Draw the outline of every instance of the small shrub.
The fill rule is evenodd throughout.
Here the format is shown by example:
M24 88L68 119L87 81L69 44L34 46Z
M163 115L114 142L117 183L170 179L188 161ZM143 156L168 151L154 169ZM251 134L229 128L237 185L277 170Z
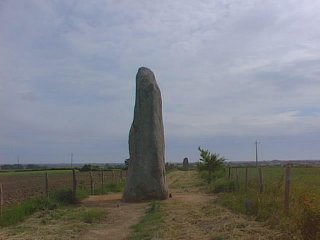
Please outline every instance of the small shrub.
M84 199L88 197L89 195L89 189L85 188L78 188L76 192L76 203L79 201Z
M213 191L215 193L227 192L231 192L235 191L236 187L236 185L234 181L229 180L221 178L215 181L213 185L214 186Z
M81 213L81 219L83 222L91 224L94 223L100 222L101 220L105 215L105 211L100 209L89 209Z
M79 202L79 201L74 195L71 189L60 189L52 194L52 199L56 202L62 204L74 204Z
M200 157L199 162L197 165L198 171L200 172L204 171L207 172L207 175L203 175L201 176L206 176L206 178L209 184L213 179L215 179L219 176L218 172L224 171L223 166L224 162L226 159L218 154L209 152L208 150L202 149L199 146L198 150L200 151Z

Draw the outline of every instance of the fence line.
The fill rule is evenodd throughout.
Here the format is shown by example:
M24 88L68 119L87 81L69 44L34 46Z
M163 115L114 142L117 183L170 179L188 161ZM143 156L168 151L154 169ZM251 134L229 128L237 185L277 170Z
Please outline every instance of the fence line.
M0 183L0 216L2 216L3 210L3 185L4 184Z
M291 181L290 177L291 169L289 166L285 168L285 178L284 185L285 183L284 200L284 210L286 215L288 215L289 211L289 206L290 184L290 179Z
M112 183L117 184L125 181L126 173L122 174L123 170L102 171L82 172L76 172L73 168L70 172L56 173L58 172L50 173L50 171L41 174L32 176L30 175L22 176L24 175L7 175L9 176L0 175L0 214L2 215L3 210L7 207L34 197L44 196L49 197L50 194L60 189L70 189L75 197L77 189L88 190L91 195L96 194L95 187L101 187L101 193L104 193L104 187L107 187L106 183Z
M248 169L246 166L245 171L245 192L249 191L248 190Z
M49 197L49 193L48 178L48 174L46 171L45 176L45 193L46 197Z
M293 168L298 171L299 167L295 167L288 165L283 167L283 174L279 174L280 179L276 177L272 176L267 177L267 174L264 174L264 167L227 167L226 172L226 178L234 183L234 191L239 191L241 186L246 194L251 190L253 190L253 186L256 186L256 192L260 194L264 193L266 188L271 186L270 178L273 178L272 181L278 181L279 186L278 187L278 191L281 191L282 188L283 190L282 200L283 204L283 210L286 215L290 214L289 213L290 207L290 201L292 197L290 191L291 193L292 177L292 170ZM250 172L256 169L257 175L253 176ZM243 175L238 173L242 171L240 170L243 169ZM241 182L239 176L242 176L241 179Z
M262 193L263 191L263 178L262 171L261 167L258 168L259 176L259 192Z

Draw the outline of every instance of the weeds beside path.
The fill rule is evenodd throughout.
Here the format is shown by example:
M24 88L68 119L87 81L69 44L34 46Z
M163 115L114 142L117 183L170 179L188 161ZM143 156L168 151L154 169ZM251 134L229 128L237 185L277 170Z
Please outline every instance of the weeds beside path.
M235 214L223 207L214 203L215 196L206 194L201 189L201 181L198 177L196 172L175 172L168 176L169 179L173 198L163 203L161 209L163 217L164 223L159 235L159 239L208 239L212 240L233 239L284 239L283 234L269 228L261 222L252 221L245 216Z

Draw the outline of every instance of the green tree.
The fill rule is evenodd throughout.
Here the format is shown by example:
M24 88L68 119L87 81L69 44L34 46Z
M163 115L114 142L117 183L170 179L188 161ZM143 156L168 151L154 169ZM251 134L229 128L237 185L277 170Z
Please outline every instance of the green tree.
M197 165L199 171L207 171L208 173L207 179L209 183L210 183L212 179L213 173L222 169L224 164L225 158L216 153L211 153L207 150L205 149L201 149L199 146L198 150L200 151L200 161Z

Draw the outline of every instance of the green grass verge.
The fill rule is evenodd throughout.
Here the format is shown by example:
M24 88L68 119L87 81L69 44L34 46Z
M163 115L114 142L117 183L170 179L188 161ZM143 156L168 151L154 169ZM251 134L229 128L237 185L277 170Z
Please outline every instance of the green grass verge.
M53 209L57 206L55 202L50 199L49 199L42 197L41 198L37 198L28 200L18 204L15 206L6 209L3 213L0 219L0 226L7 226L12 225L23 220L28 216L36 212L37 211L47 209Z
M78 187L75 197L70 189L61 189L54 192L50 194L49 198L43 197L39 197L30 199L17 204L17 205L6 208L3 213L0 219L0 226L7 226L15 224L22 221L27 217L38 211L49 209L53 209L57 207L67 205L80 203L79 202L83 199L89 196L89 189ZM123 191L124 187L124 182L122 181L117 183L110 183L105 185L103 189L101 188L95 189L95 194L105 194L111 192L119 192ZM84 219L84 222L90 223L95 221L94 219L100 215L96 212L88 211L84 211L80 217Z
M57 207L72 204L76 204L82 199L88 196L87 192L81 191L77 191L77 195L75 197L70 189L61 189L51 194L50 194L49 198L41 197L33 198L17 204L17 205L5 209L0 219L0 226L7 226L15 224L18 222L22 221L29 216L38 211L45 210L49 209L50 210L57 208Z
M299 167L291 169L290 209L287 216L284 211L284 167L263 167L262 172L264 184L264 188L262 193L259 192L259 183L258 172L256 168L249 168L248 175L249 173L247 192L245 189L245 168L238 168L237 171L233 170L231 174L233 177L229 181L226 177L218 179L208 186L211 192L220 193L217 202L227 207L236 212L254 216L260 221L266 221L273 226L289 232L297 234L304 231L305 226L310 225L303 222L311 221L316 223L311 225L320 225L320 212L316 209L320 199L320 168L307 168ZM305 202L310 203L310 208ZM311 217L307 218L310 214Z
M152 239L157 238L158 233L161 226L164 222L163 217L160 210L161 206L159 201L153 201L150 207L147 211L143 219L137 224L132 227L134 231L132 235L129 239L132 240L148 240Z
M94 190L94 194L97 195L110 193L123 192L125 183L123 182L125 181L119 181L121 182L113 183L109 183L104 185L102 189L102 187L100 187Z

